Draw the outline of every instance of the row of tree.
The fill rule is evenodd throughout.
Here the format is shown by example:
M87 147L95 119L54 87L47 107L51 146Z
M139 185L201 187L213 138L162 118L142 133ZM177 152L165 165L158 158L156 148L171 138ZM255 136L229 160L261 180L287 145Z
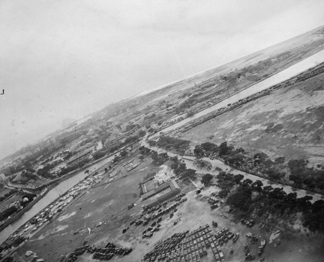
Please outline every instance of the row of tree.
M296 192L288 194L280 188L274 188L270 186L263 186L263 183L259 180L253 182L249 179L244 179L243 175L233 175L229 173L221 172L217 177L219 186L222 189L219 194L220 197L226 198L226 203L236 210L236 215L239 218L244 218L249 217L253 214L265 220L270 219L268 218L287 220L298 214L302 214L303 225L312 231L318 231L324 234L324 220L322 219L324 215L324 200L318 200L312 204L309 200L313 200L311 196L306 196L298 199Z
M313 190L324 190L324 172L323 168L316 169L316 168L308 166L309 162L303 159L293 159L286 163L285 157L277 157L274 161L266 154L262 152L257 153L252 156L242 148L236 148L226 142L221 143L219 146L209 142L208 142L195 146L194 153L197 158L206 157L217 157L222 159L227 164L235 168L260 176L264 176L273 181L284 183L293 183L295 187Z
M189 149L190 141L180 139L166 136L160 136L159 140L157 142L153 141L149 141L149 144L152 146L157 146L166 150L170 151L175 152L180 155L184 155L187 149L188 150Z

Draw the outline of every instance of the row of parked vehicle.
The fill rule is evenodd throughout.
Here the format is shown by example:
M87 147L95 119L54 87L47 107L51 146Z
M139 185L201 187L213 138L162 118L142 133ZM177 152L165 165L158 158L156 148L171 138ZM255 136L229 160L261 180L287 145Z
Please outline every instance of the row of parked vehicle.
M264 261L264 257L262 257L262 255L264 251L266 244L266 240L261 240L261 242L259 246L258 247L258 252L259 260L260 262ZM250 252L248 244L248 242L244 244L245 259L248 260L253 260L255 259L255 255L251 253ZM256 236L249 232L249 233L246 234L247 239L250 239L252 245L258 242L261 237L262 236Z
M255 225L255 221L251 219L249 220L242 219L241 222L244 226L245 225L250 228L254 226Z
M220 246L226 243L231 239L234 239L235 235L232 231L231 233L228 228L225 228L221 230L216 233L215 236L218 242L218 243Z
M160 230L161 224L159 223L154 222L154 226L151 226L144 230L142 234L142 238L149 238L153 236L154 232L156 232Z
M214 254L215 258L218 262L224 261L224 255L221 250L217 239L215 235L211 233L210 225L205 225L198 228L190 232L186 231L182 233L178 233L173 235L169 238L157 244L155 248L144 256L144 261L162 261L175 262L179 261L194 262L201 261L207 254L207 249L211 248ZM229 231L224 230L217 236L220 236Z
M157 244L155 248L144 256L144 261L148 261L152 262L158 260L158 261L163 260L165 260L168 256L168 255L180 248L178 245L183 239L189 231L185 231L187 232L173 234L172 236L161 242Z
M93 258L96 259L100 260L104 260L106 261L111 259L115 256L123 256L127 255L132 252L132 248L120 247L119 247L113 243L109 242L104 246L106 247L102 248L101 248L93 246L85 245L76 249L65 259L65 257L62 258L61 262L65 261L68 262L73 262L77 260L79 256L80 256L86 252L93 254Z
M172 211L173 211L173 213L177 211L176 207L187 200L187 198L182 198L183 194L179 194L181 195L180 199L178 196L177 198L173 200L175 202L168 206L167 207L168 202L166 202L162 204L152 208L145 210L139 218L132 221L131 221L130 225L136 224L134 225L138 226L142 224L144 226L148 225L149 222L157 218L158 218L158 222L162 222L162 216Z

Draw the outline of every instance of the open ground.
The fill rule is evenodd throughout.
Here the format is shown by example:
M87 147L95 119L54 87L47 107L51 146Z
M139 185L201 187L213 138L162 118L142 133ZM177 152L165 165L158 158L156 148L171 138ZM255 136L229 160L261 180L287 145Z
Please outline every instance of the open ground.
M194 128L183 134L182 138L198 143L209 141L218 144L227 141L237 147L242 147L248 152L254 153L262 151L267 154L272 158L283 156L288 160L294 158L305 158L314 163L320 163L324 161L323 127L324 86L323 84L324 78L323 74L306 81L278 90L269 95L248 103L233 110L227 112Z

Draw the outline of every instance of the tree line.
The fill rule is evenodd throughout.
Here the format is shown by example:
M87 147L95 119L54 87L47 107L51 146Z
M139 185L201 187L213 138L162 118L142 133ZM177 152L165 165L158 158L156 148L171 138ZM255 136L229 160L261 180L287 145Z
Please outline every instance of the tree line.
M310 201L312 197L308 195L297 199L297 193L287 193L280 188L274 188L270 186L263 186L263 183L259 180L253 182L249 179L243 179L243 175L235 175L221 171L217 176L219 188L223 189L219 192L219 196L226 199L226 203L234 209L236 218L245 218L253 216L258 217L266 221L272 222L280 220L285 221L296 218L298 214L302 214L302 219L303 225L311 231L316 231L324 233L324 220L322 219L324 215L324 200L318 200L312 204Z

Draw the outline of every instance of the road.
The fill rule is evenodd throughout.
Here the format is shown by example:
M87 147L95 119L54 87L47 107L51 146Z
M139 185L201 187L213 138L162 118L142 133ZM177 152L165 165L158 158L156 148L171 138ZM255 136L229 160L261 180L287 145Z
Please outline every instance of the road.
M187 156L181 156L157 147L152 147L147 143L145 139L142 139L141 145L146 147L159 153L167 153L171 157L177 156L180 159L186 164L187 168L194 169L197 173L201 174L205 173L209 173L215 176L219 174L219 171L215 170L215 168L219 168L223 170L223 171L227 171L235 175L240 174L244 176L244 179L249 179L254 182L254 181L259 180L263 183L264 186L271 186L274 188L282 188L282 190L288 194L291 193L296 193L298 199L307 195L312 197L312 200L309 201L313 203L318 200L324 200L323 195L317 193L309 192L303 189L297 189L287 185L276 183L265 178L262 178L258 176L245 172L235 169L227 165L223 162L217 159L212 160L208 158L202 158L213 165L212 171L202 170L193 165L193 161L195 160L195 157Z

